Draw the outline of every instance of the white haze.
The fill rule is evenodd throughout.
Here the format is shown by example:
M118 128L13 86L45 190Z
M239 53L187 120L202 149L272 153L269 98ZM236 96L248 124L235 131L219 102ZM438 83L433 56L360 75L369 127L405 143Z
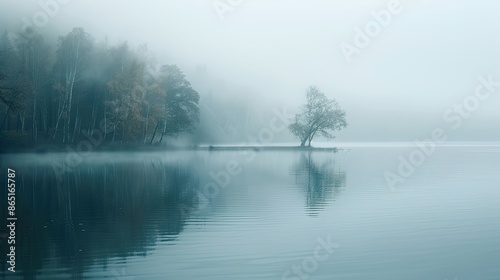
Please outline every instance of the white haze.
M213 0L123 1L73 1L61 6L60 10L40 32L56 35L66 34L74 27L82 27L98 41L107 37L113 42L127 41L133 46L146 43L157 56L160 63L179 65L203 97L210 89L217 95L217 88L225 88L224 98L241 100L267 114L274 108L287 107L293 111L303 102L305 89L312 84L316 85L331 98L335 98L347 113L349 127L339 134L337 141L411 141L428 137L434 128L443 127L449 134L450 141L500 141L500 90L482 104L458 130L450 130L451 124L444 121L442 115L449 108L474 92L479 76L492 75L494 80L500 80L500 38L498 34L500 1L444 1L401 1L404 10L393 18L392 23L348 64L339 48L341 42L353 43L355 27L363 27L372 17L369 12L384 9L389 1L345 0L245 0L231 12L225 13L225 20L221 21L213 7ZM37 1L0 0L0 27L14 29L22 25L21 17L32 18L33 14L41 9ZM206 65L208 77L193 77L194 70L200 65ZM279 139L292 140L291 135Z

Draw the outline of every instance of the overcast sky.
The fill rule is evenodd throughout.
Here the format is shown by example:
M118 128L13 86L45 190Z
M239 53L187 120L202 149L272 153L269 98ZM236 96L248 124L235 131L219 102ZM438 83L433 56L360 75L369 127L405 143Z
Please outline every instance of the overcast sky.
M304 100L305 89L312 84L316 85L331 98L335 98L347 112L350 126L338 136L341 141L408 141L429 137L434 128L441 127L447 132L451 141L500 141L500 88L488 98L479 101L478 108L456 129L451 128L455 122L443 120L443 114L455 104L474 94L480 75L500 81L500 1L477 1L453 0L429 1L401 0L399 6L395 2L384 0L242 0L239 5L236 0L99 1L93 0L62 0L59 9L40 30L47 30L58 35L67 34L74 26L83 27L98 41L108 36L111 42L129 41L132 45L147 43L150 50L156 53L161 63L177 64L188 73L198 65L205 65L213 77L249 90L254 99L294 109ZM32 21L43 10L39 4L51 1L0 0L0 29L20 29L23 16ZM341 49L342 44L355 46L355 28L363 29L373 21L372 13L387 9L392 5L398 11L378 34L370 38L370 43L353 54L349 64ZM216 11L213 3L237 3L230 11ZM456 113L449 113L448 117L457 117Z

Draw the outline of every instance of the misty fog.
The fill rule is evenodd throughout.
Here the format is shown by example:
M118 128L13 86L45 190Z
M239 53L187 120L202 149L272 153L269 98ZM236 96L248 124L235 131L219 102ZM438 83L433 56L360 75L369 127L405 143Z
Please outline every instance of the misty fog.
M349 0L0 0L0 180L4 186L0 193L0 277L7 279L75 279L272 280L383 279L387 280L448 279L498 280L500 275L500 203L500 72L499 1Z
M373 17L372 13L386 8L388 1L272 1L262 0L242 1L227 11L217 11L213 0L197 1L62 1L58 9L38 31L55 43L58 36L66 35L75 27L82 27L98 42L107 38L112 45L127 41L133 50L144 43L161 64L176 64L181 68L200 96L201 123L210 123L217 129L229 122L240 130L234 140L240 142L245 139L244 131L254 133L267 123L273 110L286 108L293 114L304 100L304 93L309 85L316 85L330 98L335 98L346 112L350 126L337 134L337 142L392 141L411 141L428 137L433 128L447 127L451 141L500 141L498 126L500 98L497 94L481 104L479 109L457 130L449 129L452 123L443 120L444 112L474 92L479 76L492 75L494 81L498 74L500 40L495 36L500 19L497 15L500 5L494 1L401 1L401 12L393 16L390 24L363 49L348 64L340 47L343 42L352 45L356 34L355 28L363 28ZM24 1L2 0L0 4L0 30L5 31L20 30L24 24L23 17L33 22L37 12L44 11L40 1ZM273 141L290 142L295 141L291 134L285 132ZM227 142L227 138L214 135L207 139ZM204 133L197 130L195 136Z

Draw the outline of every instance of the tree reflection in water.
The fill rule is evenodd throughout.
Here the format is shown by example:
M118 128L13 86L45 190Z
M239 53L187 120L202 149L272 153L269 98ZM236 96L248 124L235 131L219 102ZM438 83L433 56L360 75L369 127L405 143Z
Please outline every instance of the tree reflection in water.
M306 190L306 206L308 215L315 216L327 205L329 201L334 200L337 195L345 188L346 178L346 173L341 171L335 171L334 160L329 160L318 163L321 161L313 159L313 152L310 151L302 153L297 163L293 165L293 172L297 184Z
M73 279L81 278L86 268L96 263L106 268L109 258L124 258L135 255L146 255L157 242L170 242L175 240L182 231L190 213L185 210L181 211L180 204L191 206L187 209L196 209L195 193L198 187L197 173L190 167L149 160L123 163L114 162L85 164L80 165L71 172L65 173L63 182L56 180L53 169L49 164L26 164L16 169L17 174L22 180L17 183L16 194L19 218L17 232L18 253L16 264L25 279L34 279L38 271L49 262L65 269L64 273L71 274ZM6 270L6 262L2 262L2 269Z

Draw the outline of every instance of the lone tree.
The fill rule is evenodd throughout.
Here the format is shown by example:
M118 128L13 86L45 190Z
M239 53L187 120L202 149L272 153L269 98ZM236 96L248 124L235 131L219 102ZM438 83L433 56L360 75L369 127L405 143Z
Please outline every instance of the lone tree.
M347 126L346 115L345 113L334 99L328 99L316 86L310 86L306 93L307 103L300 107L301 112L295 115L295 119L289 126L290 131L301 140L301 146L304 146L307 141L309 148L313 139L318 133L328 139L332 139L336 137L331 133L338 131Z

